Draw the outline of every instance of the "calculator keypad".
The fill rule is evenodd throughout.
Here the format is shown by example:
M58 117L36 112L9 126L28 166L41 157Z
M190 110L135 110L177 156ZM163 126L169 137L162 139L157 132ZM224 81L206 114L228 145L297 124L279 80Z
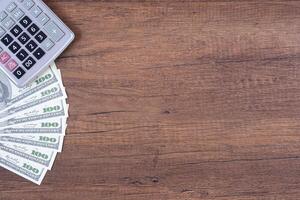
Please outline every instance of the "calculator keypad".
M6 32L1 26L0 29L0 39Z
M34 2L32 0L24 0L23 5L25 8L25 9L29 10L32 6L33 8Z
M35 37L36 40L40 43L41 43L47 38L46 34L42 31L40 31Z
M16 55L19 60L22 61L29 55L24 49L21 49Z
M7 6L6 11L11 12L18 6L13 2L12 2Z
M26 28L31 24L32 20L27 16L26 16L22 18L20 22L21 25L25 28Z
M14 29L11 29L11 33L16 37L17 37L21 34L22 30L20 27L21 26L16 25L12 28Z
M4 20L8 15L5 11L1 11L0 14L0 22Z
M15 21L10 17L5 18L2 22L2 24L8 31L15 23Z
M40 60L45 54L45 52L40 48L39 48L32 54L34 55L36 59Z
M32 23L28 29L27 29L29 33L33 36L39 31L39 29L37 25L33 23L33 25Z
M50 21L44 26L46 27L44 27L46 31L49 35L49 37L53 39L56 43L57 42L64 36L64 32L52 21Z
M26 47L28 51L32 52L36 49L38 45L32 40L24 47Z
M44 40L41 45L46 51L49 51L54 45L54 43L48 38Z
M16 42L13 42L9 47L10 51L15 54L16 53L20 50L21 46Z
M21 17L23 17L25 13L20 9L19 8L15 10L12 15L14 19L18 21L19 19L20 21Z
M31 57L29 57L23 64L23 65L28 71L32 66L33 68L33 65L37 62Z
M6 52L4 52L0 54L0 63L4 64L11 58L9 54Z
M37 18L37 22L38 21L41 26L42 24L42 26L46 24L50 19L45 13L40 14Z
M50 18L39 6L35 4L34 0L14 0L5 7L0 13L0 63L18 79L22 78L26 72L36 65L38 61L42 59L65 35L61 28L53 21ZM1 48L1 45L6 48Z
M1 40L4 45L7 46L14 40L9 34L6 34Z
M17 79L20 79L25 73L25 71L20 67L18 67L13 73Z
M35 19L37 17L42 13L42 11L38 6L34 6L30 11L33 17L34 15Z
M16 61L12 59L10 60L9 60L5 66L6 66L6 67L9 71L13 71L18 65Z
M18 37L18 39L23 45L27 43L30 39L29 35L24 32Z

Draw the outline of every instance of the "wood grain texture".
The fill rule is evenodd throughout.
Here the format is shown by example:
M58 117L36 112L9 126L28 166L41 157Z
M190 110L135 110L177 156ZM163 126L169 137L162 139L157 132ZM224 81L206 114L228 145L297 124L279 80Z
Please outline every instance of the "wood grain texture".
M36 186L0 168L0 199L87 200L167 200L171 199L186 200L210 199L223 200L265 200L300 199L300 10L300 1L269 1L265 0L247 1L222 0L218 1L165 1L151 0L147 1L45 0L47 4L76 32L76 40L56 62L62 72L69 97L70 115L63 153L58 156L52 171L48 173L42 185Z

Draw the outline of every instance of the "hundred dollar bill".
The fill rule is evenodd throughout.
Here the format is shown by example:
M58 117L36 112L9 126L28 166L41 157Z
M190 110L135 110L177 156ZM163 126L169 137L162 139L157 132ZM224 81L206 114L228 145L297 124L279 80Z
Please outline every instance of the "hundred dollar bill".
M33 134L37 134L41 135L46 134L52 134L65 135L66 127L67 126L66 122L67 118L61 118L56 117L58 118L53 118L45 119L34 121L27 123L23 123L5 127L1 127L0 130L0 135L14 135Z
M14 136L0 136L0 143L4 143L4 144L8 143L12 143L17 144L28 145L43 148L50 149L54 150L58 152L61 152L63 144L64 138L64 136L56 135L18 135Z
M49 170L51 170L53 164L56 156L58 152L48 149L19 144L9 143L0 143L0 150L4 151L23 158L32 161L41 165L45 167Z
M15 105L12 105L10 108L0 111L0 118L3 118L9 115L12 115L16 113L33 107L52 100L57 99L63 99L67 98L65 90L61 83L55 83L33 94L19 103Z
M64 118L68 117L68 107L69 107L64 99L60 99L58 100L53 100L36 106L29 109L24 110L17 113L13 114L13 116L8 116L4 118L0 119L0 127L5 127L24 123L28 123L39 120L43 120L52 118L57 117L64 117Z
M61 80L57 71L56 65L52 64L50 68L32 82L26 86L22 88L19 88L11 81L8 78L4 73L0 71L0 110L4 110L9 108L15 104L16 104L35 93L45 88L51 84L59 82Z
M39 164L21 157L17 156L5 151L0 150L0 166L18 175L39 185L40 185L47 171L47 169Z

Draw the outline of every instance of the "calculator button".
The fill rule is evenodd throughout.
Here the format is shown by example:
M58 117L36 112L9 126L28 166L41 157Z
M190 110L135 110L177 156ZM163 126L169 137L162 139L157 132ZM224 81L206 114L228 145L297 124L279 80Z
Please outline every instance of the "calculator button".
M35 19L37 17L41 14L42 10L37 6L33 6L35 7L32 7L30 11L33 17L34 15Z
M9 47L9 48L14 55L21 47L17 42L13 42Z
M36 34L39 30L38 26L37 25L33 23L27 30L28 30L28 31L32 36Z
M16 55L19 60L22 61L28 56L28 53L23 49L21 49Z
M3 20L2 24L8 31L15 23L13 19L9 17L7 17L7 18Z
M40 43L41 43L47 38L46 34L42 31L40 31L35 37L36 40Z
M12 30L11 28L11 33L16 37L20 35L22 31L22 29L17 25L16 24L13 28Z
M18 7L12 14L13 18L16 20L20 20L20 18L24 16L24 12L20 9Z
M25 28L26 28L30 25L32 21L29 17L26 16L22 18L20 22L21 25Z
M13 73L16 77L18 79L20 79L25 73L25 72L22 68L18 67Z
M1 26L0 29L0 39L6 32Z
M47 23L44 28L45 28L46 32L48 33L50 38L51 38L56 42L57 42L66 34L52 21L51 21Z
M9 60L5 66L9 71L13 71L18 65L16 61L12 59L10 60Z
M1 40L4 45L8 46L13 40L13 38L8 34L6 34Z
M24 32L23 32L18 39L23 45L25 44L29 41L30 37L27 35L29 34L27 34Z
M34 2L31 0L24 0L23 5L27 10L28 10L34 6Z
M9 54L6 52L4 52L0 54L0 63L4 64L11 58Z
M39 61L45 54L45 52L40 48L38 48L33 54Z
M0 12L0 23L2 21L8 16L6 12L5 11L1 11L3 12Z
M54 43L48 38L44 40L44 41L41 45L43 48L44 49L47 51L49 51L54 45Z
M18 6L13 2L11 3L6 7L6 11L11 12Z
M31 57L29 57L24 63L23 61L23 66L28 70L33 66L35 66L33 65L37 62Z
M37 45L32 39L25 47L31 52L35 50L37 47Z
M40 14L37 18L37 22L38 20L39 24L44 25L51 19L44 13Z

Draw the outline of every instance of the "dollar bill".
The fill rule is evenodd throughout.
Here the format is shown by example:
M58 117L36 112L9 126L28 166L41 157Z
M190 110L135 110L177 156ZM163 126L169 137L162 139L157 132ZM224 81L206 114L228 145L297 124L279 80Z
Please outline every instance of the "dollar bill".
M37 184L41 183L47 171L51 169L56 156L62 149L67 123L68 112L69 106L66 102L67 95L61 79L61 73L53 63L49 69L31 83L22 88L17 88L0 70L0 166L5 168Z
M24 110L14 114L15 115L5 117L0 119L0 127L5 127L24 123L28 123L39 120L48 119L56 117L64 117L64 118L68 117L68 105L67 105L65 100L63 99L59 99L57 100L53 100L49 102L46 102L37 106L27 109Z
M56 156L57 152L53 150L26 145L10 143L0 143L0 150L10 153L28 160L32 161L41 165L45 167L49 170L51 170L53 164Z
M43 166L39 164L29 160L2 150L0 150L0 166L18 175L39 185L40 185L47 171L46 167L43 167Z
M11 81L9 79L4 73L0 71L0 110L5 110L27 98L33 94L54 83L56 83L60 82L61 78L59 77L59 73L56 67L53 63L50 68L47 70L40 76L32 82L26 86L22 88L19 88Z
M66 127L67 126L66 122L67 118L64 118L59 117L55 118L51 118L34 121L26 123L23 123L5 127L1 127L0 130L0 135L11 135L36 134L42 135L45 134L52 134L65 135Z
M3 144L10 143L26 145L43 148L50 149L54 150L58 152L61 152L63 144L64 138L64 136L56 135L40 135L34 134L36 135L28 135L5 136L0 136L0 143L5 143Z
M59 83L55 83L33 94L29 97L17 104L12 106L8 109L7 109L0 111L0 118L4 118L10 115L10 116L21 111L32 108L33 107L44 103L55 99L64 99L67 97L66 94L64 87Z

